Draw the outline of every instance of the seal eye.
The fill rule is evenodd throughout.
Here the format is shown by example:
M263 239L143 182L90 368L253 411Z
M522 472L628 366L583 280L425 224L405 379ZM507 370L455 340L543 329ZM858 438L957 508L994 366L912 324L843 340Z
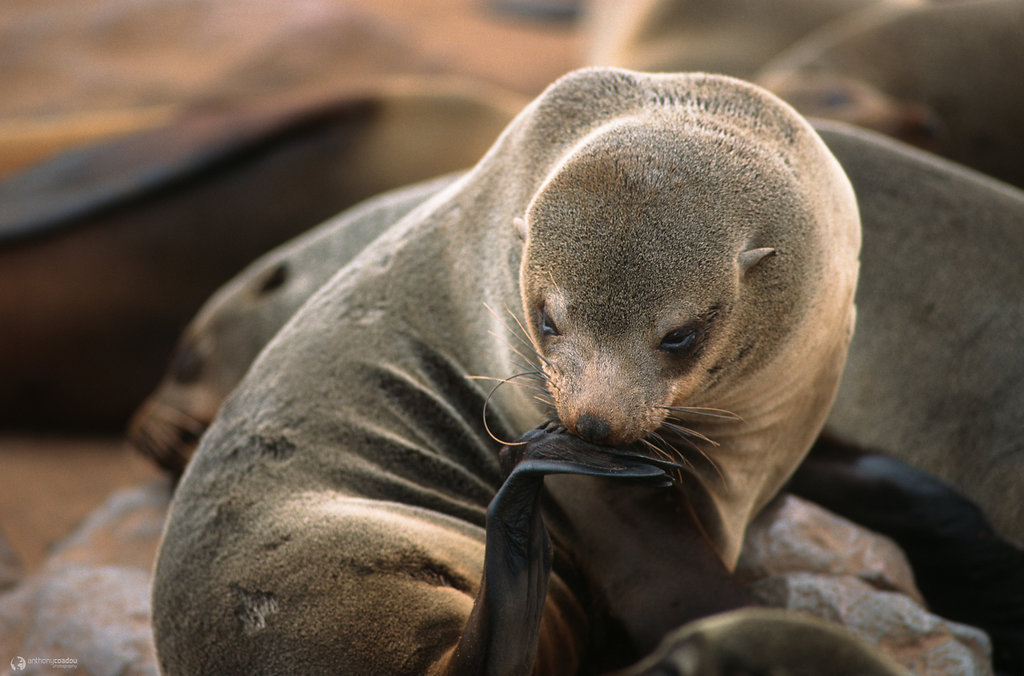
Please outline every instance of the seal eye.
M665 335L658 349L680 357L693 351L697 343L697 330L693 327L686 327L674 330Z
M551 337L560 335L560 333L554 322L543 307L538 312L538 321L541 335L544 337Z
M187 345L183 345L176 350L172 357L168 370L176 382L183 384L189 384L194 382L199 379L203 367L203 363L202 359L196 351L191 347Z

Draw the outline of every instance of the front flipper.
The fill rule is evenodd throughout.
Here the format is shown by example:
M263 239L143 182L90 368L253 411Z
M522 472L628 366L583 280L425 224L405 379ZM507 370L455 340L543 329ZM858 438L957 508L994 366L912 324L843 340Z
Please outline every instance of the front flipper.
M447 667L447 674L509 676L532 673L537 654L541 620L552 563L551 543L542 519L541 498L544 477L553 474L573 474L633 480L656 486L671 485L667 471L677 468L672 464L616 449L595 446L571 436L539 427L524 435L518 444L503 448L502 457L508 476L488 508L484 572L480 589L465 629Z

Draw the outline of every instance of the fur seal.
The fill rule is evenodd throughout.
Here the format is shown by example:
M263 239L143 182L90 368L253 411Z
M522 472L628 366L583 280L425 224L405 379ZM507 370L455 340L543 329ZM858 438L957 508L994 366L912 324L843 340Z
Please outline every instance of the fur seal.
M843 166L859 196L863 232L862 273L857 293L857 330L850 348L847 367L824 432L838 442L867 451L882 451L950 483L980 505L999 533L1018 545L1024 544L1024 519L1018 505L1024 504L1024 443L1021 438L1020 410L1024 410L1024 362L1018 348L1024 341L1024 303L1018 290L1024 287L1024 269L1018 264L1024 251L1024 192L958 165L871 132L835 123L815 122L816 129Z
M750 79L774 56L819 27L862 9L879 4L917 4L918 0L785 0L768 3L748 0L643 0L628 2L598 0L590 4L588 19L588 62L593 65L622 67L645 71L709 71Z
M601 636L619 636L616 663L640 657L678 624L745 602L727 583L746 524L788 477L822 426L838 382L853 324L860 229L853 191L838 164L803 118L768 92L730 78L702 75L646 75L615 70L587 70L564 76L524 110L471 172L416 208L320 288L268 345L220 411L178 487L159 554L154 583L154 633L163 671L269 671L372 673L483 673L571 673L584 664L600 668ZM507 377L525 369L541 380L542 393L508 384L494 392L466 376ZM557 416L556 429L535 429L502 453L518 459L503 474L494 438L509 440ZM662 486L677 467L657 459L659 451L684 466L682 488ZM608 445L638 444L658 432L645 454Z
M887 5L865 9L812 34L766 63L753 79L785 99L804 114L864 124L1015 185L1024 188L1024 171L1020 159L1024 151L1024 89L1016 85L1012 73L1024 71L1024 3L1019 0L977 0L970 2L931 2L913 6ZM889 99L889 114L880 116L869 102L875 96Z
M0 182L0 322L4 327L4 349L0 355L0 425L17 427L123 429L127 418L156 381L182 327L212 291L256 257L361 200L389 189L471 166L520 107L520 98L445 80L411 85L402 81L329 99L294 98L198 111L166 125L70 153Z
M819 676L825 672L833 676L907 676L903 668L862 640L855 639L840 628L800 614L765 608L752 608L718 615L688 624L667 636L656 651L638 663L610 676L724 676L728 674L769 674L781 676ZM829 656L827 665L822 658L823 654ZM764 672L765 665L771 665L770 671Z
M326 281L387 228L455 179L454 174L390 191L360 203L306 233L261 256L211 296L183 331L161 383L132 416L127 438L137 449L174 475L181 475L200 437L260 351L295 312Z

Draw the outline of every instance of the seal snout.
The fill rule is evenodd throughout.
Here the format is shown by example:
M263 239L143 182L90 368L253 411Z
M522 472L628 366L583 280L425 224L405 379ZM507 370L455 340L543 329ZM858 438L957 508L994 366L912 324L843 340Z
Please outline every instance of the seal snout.
M609 422L603 418L587 413L580 416L576 422L575 429L576 433L582 438L593 443L601 443L607 441L611 432L611 428Z

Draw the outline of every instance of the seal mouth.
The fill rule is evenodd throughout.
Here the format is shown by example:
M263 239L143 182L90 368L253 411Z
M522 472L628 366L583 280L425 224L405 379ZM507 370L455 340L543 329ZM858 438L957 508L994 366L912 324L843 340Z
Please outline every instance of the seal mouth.
M152 460L160 467L175 477L179 477L195 452L201 437L211 421L204 420L176 407L157 401L150 400L144 404L131 420L126 436L129 442L138 452Z
M676 481L681 481L684 472L699 475L698 465L706 465L725 483L725 478L711 451L720 444L691 426L694 418L726 423L743 421L741 417L729 411L705 407L656 406L655 409L663 414L654 429L644 431L636 438L624 441L609 441L609 423L596 416L584 414L571 426L562 421L552 406L550 416L542 426L549 432L571 435L598 446L603 446L641 455L667 463L672 466L671 475Z

